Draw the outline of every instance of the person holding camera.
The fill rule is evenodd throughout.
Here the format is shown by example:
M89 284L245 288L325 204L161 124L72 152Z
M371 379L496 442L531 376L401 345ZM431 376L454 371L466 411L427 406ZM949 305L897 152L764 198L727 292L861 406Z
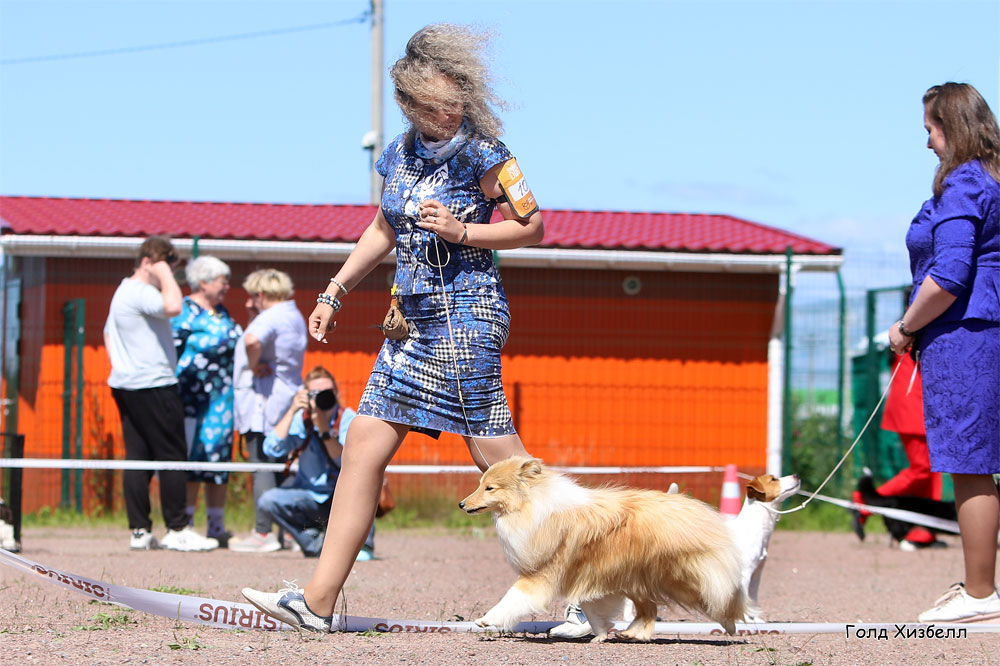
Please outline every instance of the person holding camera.
M257 507L259 511L269 515L292 536L306 557L318 557L322 549L330 503L341 467L341 456L349 424L356 415L355 411L341 405L335 377L326 369L319 365L305 376L305 387L296 393L289 408L264 440L263 449L267 455L276 458L287 456L286 471L296 460L299 468L291 482L269 490L260 497ZM356 558L359 562L374 558L374 521L364 545Z

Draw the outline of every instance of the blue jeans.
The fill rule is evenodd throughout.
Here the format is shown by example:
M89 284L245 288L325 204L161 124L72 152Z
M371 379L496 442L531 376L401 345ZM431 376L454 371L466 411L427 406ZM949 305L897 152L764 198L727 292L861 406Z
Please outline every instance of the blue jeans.
M318 504L308 491L295 488L279 488L268 489L258 500L258 508L266 512L294 538L301 548L305 557L318 557L322 548L325 536L325 529L329 514L329 503ZM374 538L375 530L374 520L365 543L367 549L374 552Z

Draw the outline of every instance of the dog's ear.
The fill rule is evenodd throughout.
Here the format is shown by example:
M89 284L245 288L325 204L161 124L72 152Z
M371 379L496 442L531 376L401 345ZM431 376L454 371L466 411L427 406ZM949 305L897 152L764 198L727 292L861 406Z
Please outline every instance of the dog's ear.
M521 477L528 478L536 477L542 474L542 467L543 465L541 460L536 458L528 458L521 464L520 471Z
M767 497L767 488L762 477L755 477L748 485L746 489L747 497L750 499L757 501L770 501Z

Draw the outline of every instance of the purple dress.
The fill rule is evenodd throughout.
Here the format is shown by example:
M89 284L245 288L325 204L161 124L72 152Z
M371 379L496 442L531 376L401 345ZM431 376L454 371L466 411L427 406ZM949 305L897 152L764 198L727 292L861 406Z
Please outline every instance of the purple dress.
M942 288L957 298L951 307L918 333L928 445L933 471L967 474L1000 474L1000 186L975 160L957 167L946 179L944 193L925 202L909 228L905 241L910 255L914 287L913 298L928 274Z

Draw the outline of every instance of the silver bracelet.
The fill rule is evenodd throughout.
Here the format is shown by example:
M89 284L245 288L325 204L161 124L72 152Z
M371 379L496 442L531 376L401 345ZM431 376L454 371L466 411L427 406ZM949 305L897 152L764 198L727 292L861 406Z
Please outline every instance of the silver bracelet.
M348 289L339 281L335 278L331 277L330 282L337 286L344 296L348 295L349 293Z
M316 301L319 304L325 304L331 306L335 313L340 311L341 307L341 303L339 299L332 296L324 292L318 294Z

